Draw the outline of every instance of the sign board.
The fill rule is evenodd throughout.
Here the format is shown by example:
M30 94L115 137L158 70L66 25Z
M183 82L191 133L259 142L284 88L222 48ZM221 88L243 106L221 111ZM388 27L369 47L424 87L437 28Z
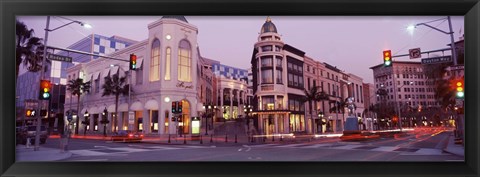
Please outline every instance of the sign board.
M443 63L447 63L452 62L452 57L450 56L442 56L440 57L435 57L422 59L421 63L424 64L432 64Z
M128 116L129 116L128 119L129 124L134 124L134 112L133 111L129 111Z
M199 134L200 132L200 118L198 117L192 117L192 134Z
M459 65L455 66L451 66L446 69L450 71L460 70L464 70L464 65Z
M71 64L72 60L72 57L65 56L52 54L48 54L48 59L52 60L66 62L70 62Z
M422 58L421 57L421 52L420 48L413 48L415 49L410 49L409 52L410 59Z

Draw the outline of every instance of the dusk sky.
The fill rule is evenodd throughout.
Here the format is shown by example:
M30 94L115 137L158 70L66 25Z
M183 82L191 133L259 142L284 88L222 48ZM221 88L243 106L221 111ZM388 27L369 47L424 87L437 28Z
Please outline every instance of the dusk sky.
M342 70L362 77L366 83L373 83L373 73L369 67L382 63L382 51L389 48L394 55L407 54L409 49L419 47L424 51L446 48L450 41L450 36L424 26L418 26L412 34L406 30L407 26L414 24L427 22L443 18L446 16L400 17L380 16L358 17L354 16L271 16L272 21L281 35L284 42L306 52L306 55L318 61L326 62ZM257 40L261 28L267 16L186 16L189 23L198 27L198 43L202 56L219 61L223 64L246 69L249 68L254 44ZM85 29L79 25L73 24L50 33L49 32L48 46L67 47L79 40L93 33L109 37L115 35L139 41L146 39L148 34L148 24L158 20L162 16L136 16L132 17L120 16L69 16L68 18L92 24L93 28ZM24 22L29 28L33 28L37 37L44 38L46 22L46 16L18 17L20 21ZM451 19L456 42L464 32L464 16L456 16ZM445 31L449 31L447 20L440 20L428 24ZM69 22L57 17L52 17L50 25L50 30ZM411 60L407 57L397 59L411 61L420 61L420 59ZM441 52L430 55L442 55ZM422 55L424 59L428 55ZM450 51L444 54L449 55Z

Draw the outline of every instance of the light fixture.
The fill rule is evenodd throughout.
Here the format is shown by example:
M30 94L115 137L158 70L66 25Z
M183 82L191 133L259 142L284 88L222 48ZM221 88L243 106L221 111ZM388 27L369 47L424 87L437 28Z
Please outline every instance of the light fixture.
M164 37L168 40L169 40L173 37L169 34L168 34Z
M168 96L164 98L164 101L168 103L169 101L170 103L170 98Z
M86 23L81 23L81 27L82 25L83 27L89 29L93 27L89 24L87 23Z

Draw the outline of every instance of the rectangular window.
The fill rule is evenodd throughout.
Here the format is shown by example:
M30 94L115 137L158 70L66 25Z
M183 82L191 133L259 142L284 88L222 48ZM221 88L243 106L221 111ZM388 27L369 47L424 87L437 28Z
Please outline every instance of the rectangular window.
M262 76L261 74L262 79L262 83L265 84L272 84L273 82L273 70L269 69L270 70L262 70Z
M262 48L262 52L272 51L272 46L270 45L266 45L268 46L264 46L260 47Z
M277 79L276 82L278 84L282 84L282 78L283 74L282 70L278 70L277 68L276 72L277 71L276 75Z
M282 67L282 57L276 56L276 66L278 67Z
M179 61L178 68L178 73L177 71L179 81L189 82L193 81L191 79L191 53L189 49L185 49L179 48L179 56L178 63Z
M271 57L262 57L261 60L261 66L264 67L272 67L273 65L273 58Z
M171 49L169 46L166 50L166 59L165 63L166 61L165 66L165 80L170 80L170 76L171 60Z
M274 101L274 97L272 96L264 96L266 97L262 97L262 106L263 110L274 110L275 103Z

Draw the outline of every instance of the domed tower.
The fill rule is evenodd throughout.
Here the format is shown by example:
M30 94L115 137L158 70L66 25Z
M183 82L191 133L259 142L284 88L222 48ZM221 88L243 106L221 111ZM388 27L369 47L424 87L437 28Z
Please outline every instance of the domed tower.
M286 102L288 95L287 91L286 68L286 61L283 48L285 44L281 39L281 37L270 17L267 18L260 31L258 39L254 46L254 52L252 56L252 71L253 79L254 101L254 108L259 112L258 117L260 131L265 134L274 134L288 131L288 115Z

